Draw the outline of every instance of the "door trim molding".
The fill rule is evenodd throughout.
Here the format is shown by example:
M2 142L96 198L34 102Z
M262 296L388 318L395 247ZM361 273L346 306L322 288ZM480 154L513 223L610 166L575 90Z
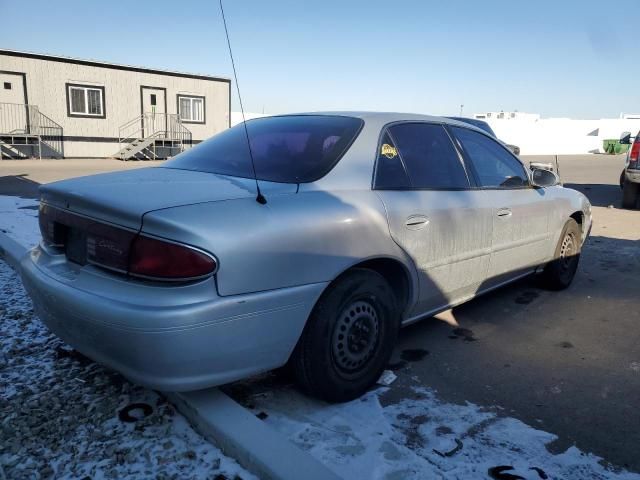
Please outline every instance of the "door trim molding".
M29 104L28 99L27 87L26 74L25 72L9 71L4 70L0 70L0 74L17 75L22 77L23 88L23 92L24 104L27 105Z

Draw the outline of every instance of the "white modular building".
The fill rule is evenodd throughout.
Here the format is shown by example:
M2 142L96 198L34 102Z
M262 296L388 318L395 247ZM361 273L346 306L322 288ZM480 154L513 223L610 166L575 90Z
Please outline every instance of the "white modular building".
M230 123L231 82L228 78L108 63L104 62L0 49L0 158L40 157L67 158L112 157L124 159L144 159L167 158L229 127Z

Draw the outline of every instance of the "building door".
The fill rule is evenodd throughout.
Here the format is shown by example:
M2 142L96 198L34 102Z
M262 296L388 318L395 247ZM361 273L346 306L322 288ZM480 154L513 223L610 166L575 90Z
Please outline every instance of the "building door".
M143 116L143 136L146 137L158 133L162 133L167 131L166 102L166 88L141 86L141 112Z
M25 98L24 84L23 80L24 78L23 74L17 73L12 73L0 72L0 103L24 104L26 103Z
M4 72L0 71L0 133L5 133L21 131L28 131L29 127L29 121L27 108L23 105L27 103L24 82L25 74Z

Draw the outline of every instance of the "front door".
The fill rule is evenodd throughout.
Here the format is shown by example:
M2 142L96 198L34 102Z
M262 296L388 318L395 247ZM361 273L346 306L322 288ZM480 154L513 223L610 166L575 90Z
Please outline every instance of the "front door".
M486 192L472 189L463 163L443 125L427 123L402 123L390 126L382 137L376 170L375 189L385 205L392 238L412 259L418 270L420 285L419 302L409 316L415 316L435 311L470 298L480 288L486 277L490 256L492 221L492 209Z
M141 89L141 102L142 100L141 112L143 115L143 136L149 136L155 133L167 131L166 104L166 89L157 87L151 87L143 86Z
M460 127L451 127L452 132L460 143L478 183L490 198L493 208L493 228L492 251L486 287L491 287L531 271L543 262L548 254L550 238L549 223L549 214L551 207L544 189L532 188L524 165L510 152L493 138L473 130Z

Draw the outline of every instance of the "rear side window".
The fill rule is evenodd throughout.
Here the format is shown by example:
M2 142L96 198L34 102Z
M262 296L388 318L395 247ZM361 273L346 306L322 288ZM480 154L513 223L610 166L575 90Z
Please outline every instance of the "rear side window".
M481 186L491 188L517 188L529 185L528 177L523 165L495 140L473 130L457 127L450 127L460 142L470 161Z
M397 189L408 188L411 186L406 169L395 144L386 130L383 136L380 144L376 166L375 188L380 189Z
M363 120L351 117L318 115L291 115L293 116L268 117L247 121L247 127L254 159L257 179L285 183L304 183L314 181L324 176L332 169L356 138L363 124ZM251 162L244 125L240 124L211 138L165 163L164 167L191 170L248 178L253 178Z
M456 150L444 128L439 124L416 123L403 123L391 126L388 130L395 147L409 178L410 187L417 189L463 189L469 187L467 176Z

